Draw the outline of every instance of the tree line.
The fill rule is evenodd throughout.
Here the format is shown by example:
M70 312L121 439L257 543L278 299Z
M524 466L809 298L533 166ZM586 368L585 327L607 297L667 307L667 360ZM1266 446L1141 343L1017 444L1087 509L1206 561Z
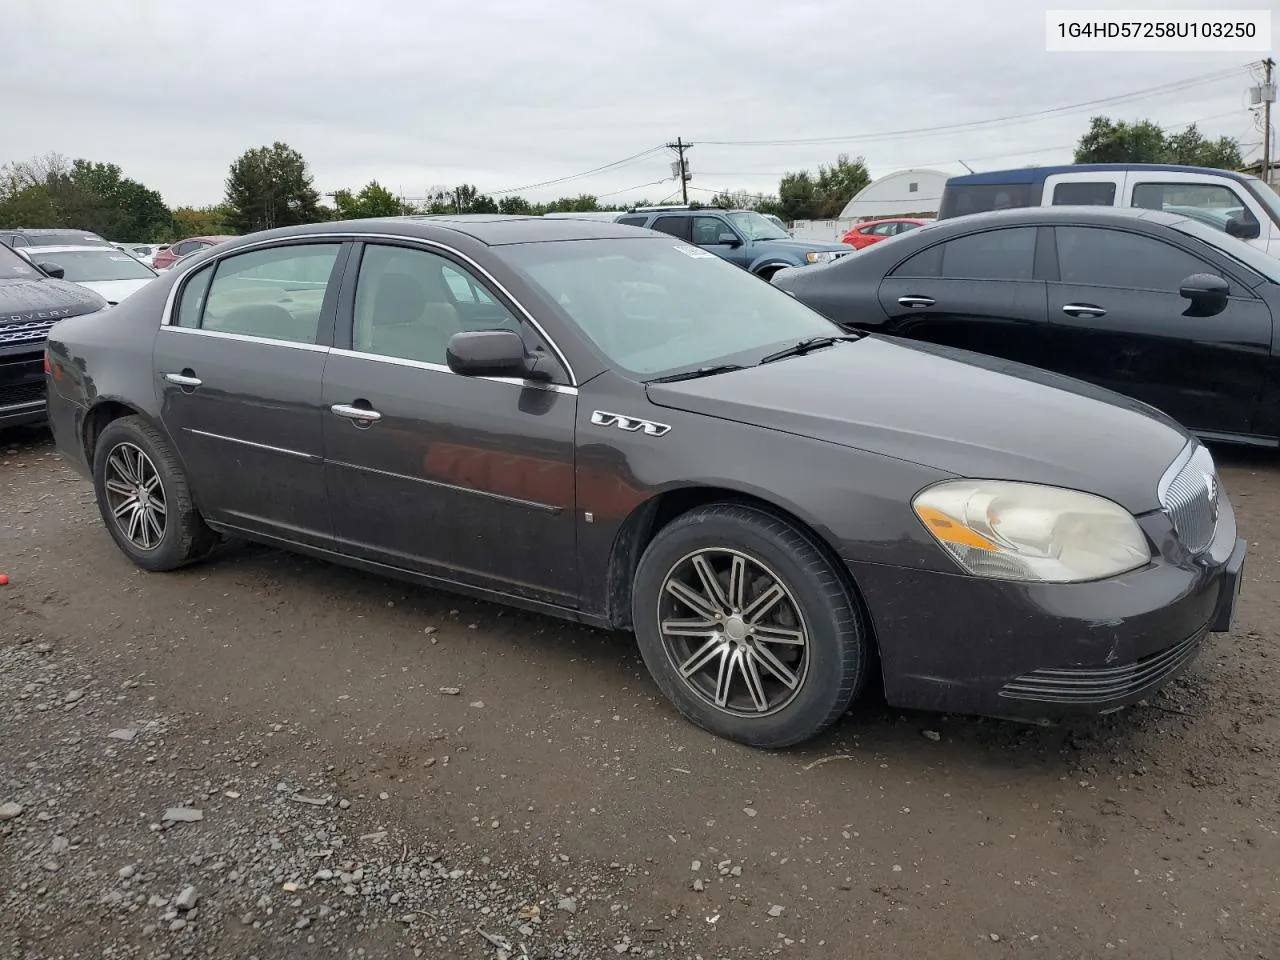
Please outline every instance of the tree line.
M357 190L344 189L322 199L304 156L283 142L247 150L230 165L221 203L203 207L168 207L158 192L124 175L118 164L68 158L54 153L0 167L0 227L62 227L88 230L109 238L136 242L165 241L193 235L241 234L276 227L317 222L415 214L490 213L526 215L618 209L587 192L541 204L516 194L493 195L482 193L473 184L463 184L424 203L408 202L374 179ZM1210 141L1193 125L1171 134L1152 121L1114 121L1099 115L1079 139L1074 156L1075 162L1169 163L1235 169L1244 165L1239 143L1227 136ZM707 205L728 208L746 208L774 214L785 221L837 218L849 200L872 180L863 158L840 154L833 164L784 174L774 195L721 191ZM632 206L654 205L648 199L635 202Z

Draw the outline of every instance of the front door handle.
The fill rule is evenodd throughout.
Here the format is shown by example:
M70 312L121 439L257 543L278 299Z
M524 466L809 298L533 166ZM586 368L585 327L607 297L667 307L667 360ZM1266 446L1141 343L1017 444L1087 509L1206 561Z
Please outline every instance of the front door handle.
M164 374L164 379L169 382L187 388L194 388L202 385L202 381L198 377L183 373L171 373Z
M1090 304L1067 304L1062 307L1062 312L1073 317L1090 319L1105 316L1106 312L1104 309Z
M925 307L935 305L935 300L925 296L919 296L909 295L898 298L897 303L904 307Z
M336 415L354 421L357 426L368 426L380 420L383 414L368 407L362 407L346 404L333 404L330 411Z

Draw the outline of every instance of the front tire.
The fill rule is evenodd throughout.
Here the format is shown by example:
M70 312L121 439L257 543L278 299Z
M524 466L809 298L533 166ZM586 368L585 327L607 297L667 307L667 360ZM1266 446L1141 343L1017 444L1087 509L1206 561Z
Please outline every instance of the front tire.
M846 711L863 686L871 653L868 632L861 610L813 538L787 521L752 506L715 503L684 514L658 533L641 558L633 587L632 618L643 659L660 689L688 719L713 733L754 747L779 748L800 743L820 733Z
M96 497L102 519L117 546L137 565L150 571L166 571L182 567L207 555L217 543L217 536L207 527L196 508L183 469L162 433L137 415L111 421L98 438L94 453L93 476Z

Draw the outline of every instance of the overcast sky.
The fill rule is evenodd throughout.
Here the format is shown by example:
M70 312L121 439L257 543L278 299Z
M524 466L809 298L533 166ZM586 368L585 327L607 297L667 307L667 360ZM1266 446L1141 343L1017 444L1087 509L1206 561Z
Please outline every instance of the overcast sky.
M887 137L883 133L1024 114L1172 84L1247 63L1255 54L1070 54L1045 52L1045 8L1108 7L1107 1L943 0L544 0L340 0L61 0L45 3L5 2L0 83L6 91L0 162L51 152L115 163L176 205L217 203L230 162L246 149L282 139L305 155L320 191L359 186L373 178L407 196L422 196L431 185L467 182L491 193L579 173L647 150L680 136L697 144L689 154L695 187L775 192L780 173L830 161L841 151L864 156L875 177L911 165L962 173L961 159L977 170L1067 161L1092 112L1177 125L1197 120L1205 134L1238 136L1257 155L1261 140L1247 107L1248 73L1109 106L966 131ZM669 176L671 155L662 151L595 175L522 192L535 200L589 191L609 200L664 199L677 185L649 183ZM1127 1L1114 7L1276 8L1259 0ZM862 138L819 144L717 145L708 141L838 138Z

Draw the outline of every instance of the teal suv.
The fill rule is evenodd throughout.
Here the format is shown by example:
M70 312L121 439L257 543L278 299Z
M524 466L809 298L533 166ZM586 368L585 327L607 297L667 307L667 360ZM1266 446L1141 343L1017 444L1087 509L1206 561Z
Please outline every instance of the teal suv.
M795 239L756 211L682 207L631 211L617 218L618 223L660 231L694 244L767 280L779 269L828 262L855 251L846 244Z

